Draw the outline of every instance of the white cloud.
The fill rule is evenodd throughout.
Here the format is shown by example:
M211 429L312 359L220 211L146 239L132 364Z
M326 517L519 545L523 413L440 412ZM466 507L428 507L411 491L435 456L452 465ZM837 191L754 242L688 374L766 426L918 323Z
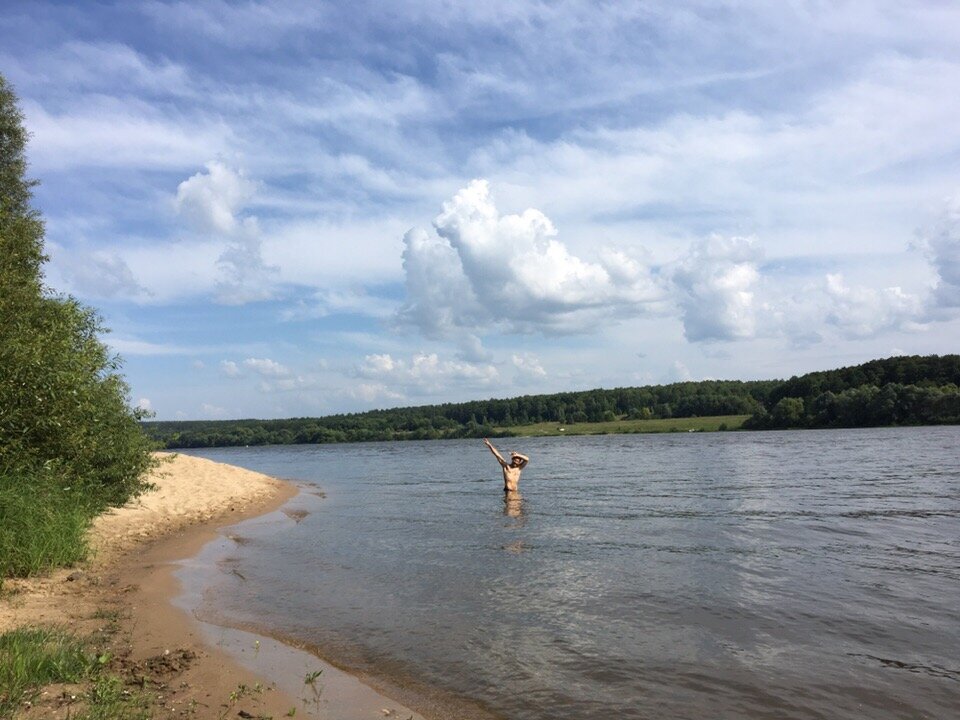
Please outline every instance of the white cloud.
M201 403L200 410L202 416L208 419L223 419L230 413L227 409L211 403Z
M18 63L19 58L9 58L14 65L19 65L16 70L34 83L62 75L69 78L73 87L93 93L142 93L152 95L193 95L195 88L186 68L165 58L158 58L155 62L125 44L106 41L69 41L42 54L27 66Z
M392 401L401 400L405 397L402 393L395 392L382 383L360 383L348 389L348 395L353 398L367 403L371 403L380 400Z
M297 320L326 317L331 315L354 314L381 319L390 318L396 311L397 305L395 301L369 294L360 288L325 288L316 291L309 299L301 301L281 313L284 320Z
M248 358L243 361L243 366L253 371L262 376L273 378L285 377L290 375L290 370L281 364L269 358Z
M269 379L261 381L257 386L259 391L266 393L301 391L313 389L317 387L321 384L321 379L315 375L292 375L289 372L275 376L266 375Z
M474 363L458 360L441 360L436 353L421 353L414 354L409 360L394 357L389 354L375 354L367 355L364 360L355 370L355 375L363 379L375 381L403 394L426 394L446 389L453 384L477 388L487 388L499 379L499 373L492 364Z
M222 360L219 365L221 374L229 378L236 378L242 376L242 372L236 361Z
M226 152L229 146L230 131L217 120L195 117L189 119L165 117L147 105L126 98L83 97L83 104L62 112L51 112L34 102L27 101L22 105L33 136L30 155L32 165L42 171L60 171L85 167L132 168L181 168L197 164L212 153Z
M494 204L486 180L474 180L443 205L443 210L434 221L435 235L416 228L405 234L404 264L408 297L398 317L434 336L449 334L459 328L473 329L504 321L513 332L584 332L595 328L595 323L621 315L637 315L646 312L653 303L661 299L661 291L648 269L619 252L606 253L600 263L587 262L571 254L563 243L556 239L557 231L545 214L530 208L519 214L501 215Z
M681 360L674 360L671 364L670 368L667 373L664 381L668 383L677 382L687 382L693 380L693 375L686 365Z
M236 215L252 197L257 185L245 177L242 171L235 171L218 161L206 162L206 172L199 172L179 184L175 200L175 210L199 232L229 233L235 230L237 223Z
M695 244L673 272L672 279L678 291L677 299L681 309L685 335L689 341L746 339L753 337L756 329L755 291L760 277L756 262L760 256L759 246L754 238L733 237L728 239L714 236Z
M226 305L239 305L271 299L275 296L275 288L280 269L263 261L263 243L259 223L255 216L240 217L240 213L252 198L257 186L240 171L236 171L217 161L211 161L206 164L206 172L200 172L179 184L174 204L177 212L198 234L210 233L225 240L227 245L215 262L221 273L216 285L216 301Z
M932 295L930 312L933 317L943 317L955 314L960 307L960 192L947 201L940 220L932 230L927 233L925 239L928 257L938 278Z
M956 182L952 164L936 160L960 151L960 126L952 120L960 113L960 95L951 91L960 81L960 62L880 52L831 82L821 84L777 110L708 103L665 115L662 119L610 127L602 123L569 131L546 142L518 130L501 136L481 147L468 165L468 172L488 177L495 187L509 190L512 200L540 207L562 225L572 252L581 252L600 233L619 233L625 245L648 240L658 259L668 260L676 241L710 232L764 236L769 256L837 255L839 251L898 251L920 205Z
M125 356L162 356L192 354L196 352L198 348L162 343L156 343L129 336L123 336L107 335L103 340L116 352Z
M140 410L148 412L152 412L153 408L151 400L148 398L143 397L138 399L136 406Z
M516 382L533 382L541 380L545 378L547 374L540 361L534 354L530 353L512 354L511 361L516 371Z
M482 324L488 313L480 304L464 272L457 253L445 239L416 227L404 234L403 266L406 276L407 299L397 315L402 323L412 324L428 337L442 337L460 327L475 327Z
M197 34L203 37L231 47L273 47L286 32L322 22L328 15L323 6L287 6L276 3L252 3L235 6L216 0L205 2L144 3L137 8L138 12L177 35L182 33Z
M99 250L92 251L86 250L74 251L58 248L56 252L58 270L69 286L70 290L86 297L103 298L125 297L132 299L148 296L152 294L138 282L127 262L118 253Z
M259 226L255 218L245 218L238 230L218 259L217 264L223 274L217 285L216 300L223 305L239 305L271 299L275 297L275 286L280 274L277 266L267 264L263 258Z
M847 287L841 274L829 274L826 278L826 296L829 302L826 318L827 323L835 326L850 337L859 338L871 337L883 331L893 329L917 330L922 327L918 322L923 310L923 302L918 296L905 293L900 287L890 287L879 290L862 287Z

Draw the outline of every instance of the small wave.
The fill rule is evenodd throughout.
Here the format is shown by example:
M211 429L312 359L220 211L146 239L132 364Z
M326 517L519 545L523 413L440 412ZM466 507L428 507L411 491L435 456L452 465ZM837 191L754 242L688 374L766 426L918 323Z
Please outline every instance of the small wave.
M852 657L858 657L867 659L878 663L885 667L891 668L948 679L955 681L960 681L960 670L949 669L938 665L928 665L909 663L897 660L861 653L846 653Z

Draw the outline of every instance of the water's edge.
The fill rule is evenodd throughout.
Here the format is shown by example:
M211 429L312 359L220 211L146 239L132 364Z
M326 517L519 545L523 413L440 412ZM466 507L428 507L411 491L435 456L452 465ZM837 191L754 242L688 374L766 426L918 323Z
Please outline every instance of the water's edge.
M298 712L308 717L322 717L328 720L366 720L378 716L402 718L406 720L444 720L451 717L466 720L501 720L501 716L495 715L472 702L397 673L373 673L343 666L321 648L307 645L296 638L278 632L267 624L244 623L223 613L208 596L209 578L216 572L233 537L240 536L251 526L281 527L293 521L284 511L302 495L304 488L298 485L301 491L278 510L225 527L195 555L177 562L176 577L181 590L171 603L189 614L207 643L226 653L240 665L272 684L279 690L299 700Z

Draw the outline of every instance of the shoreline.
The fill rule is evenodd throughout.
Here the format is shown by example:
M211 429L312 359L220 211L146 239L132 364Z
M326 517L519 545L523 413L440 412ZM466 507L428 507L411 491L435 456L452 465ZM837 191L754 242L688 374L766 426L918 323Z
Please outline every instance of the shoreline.
M253 717L315 716L322 704L323 717L369 718L373 704L381 717L423 717L384 697L352 675L331 670L328 663L285 644L252 635L244 641L265 661L255 665L245 661L245 647L222 642L232 630L220 627L214 638L209 625L177 601L185 591L177 575L186 561L195 557L227 527L274 513L300 493L297 485L233 466L185 455L163 453L165 460L149 479L158 486L124 507L98 517L91 530L92 557L76 568L60 569L44 577L9 581L0 600L0 633L26 626L59 626L106 644L110 659L107 670L122 677L128 686L138 685L153 717L223 718L244 712ZM67 718L83 707L82 689L59 686L42 687L37 698L19 711L17 718ZM307 665L323 670L322 703L315 683L306 683L300 670ZM287 680L276 674L295 670L300 673Z

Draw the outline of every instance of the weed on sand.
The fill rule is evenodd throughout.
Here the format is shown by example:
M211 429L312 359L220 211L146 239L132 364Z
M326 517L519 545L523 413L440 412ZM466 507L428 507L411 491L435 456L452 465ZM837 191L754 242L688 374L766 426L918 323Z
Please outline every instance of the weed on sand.
M35 701L43 688L53 685L79 686L70 697L71 708L67 715L73 720L140 720L150 717L150 699L144 692L128 690L124 679L108 672L112 658L107 652L93 650L90 640L79 638L63 628L24 627L0 635L0 719L14 718L19 708L26 709Z
M141 693L134 693L126 689L121 678L112 675L97 678L88 691L85 698L87 703L86 709L74 716L75 720L145 720L151 716L150 705L145 695Z
M97 664L96 657L88 653L84 643L64 630L56 628L20 628L0 635L0 718L12 717L13 712L39 688L46 684L59 682L72 683L81 681L93 671Z

